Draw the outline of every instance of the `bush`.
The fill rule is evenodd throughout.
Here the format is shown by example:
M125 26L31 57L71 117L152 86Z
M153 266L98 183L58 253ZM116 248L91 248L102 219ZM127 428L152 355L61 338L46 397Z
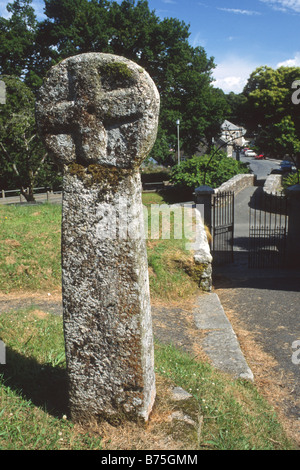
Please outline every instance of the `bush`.
M282 185L284 189L289 188L287 187L293 186L297 184L299 184L300 178L300 170L299 170L295 173L289 173L288 176L284 177L283 180Z
M216 188L233 177L238 174L245 174L249 173L249 169L245 164L228 157L222 153L217 153L212 159L210 155L199 156L195 156L172 169L170 181L175 185L182 188L195 189L203 184Z
M142 169L141 172L141 177L142 183L150 183L157 182L168 181L170 177L170 172L168 169L164 169L158 168L160 169Z

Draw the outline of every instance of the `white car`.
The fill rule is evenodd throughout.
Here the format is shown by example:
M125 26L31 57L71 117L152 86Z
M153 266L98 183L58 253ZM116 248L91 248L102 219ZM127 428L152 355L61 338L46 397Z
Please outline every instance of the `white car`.
M248 150L245 152L245 156L248 157L254 157L258 155L252 150Z

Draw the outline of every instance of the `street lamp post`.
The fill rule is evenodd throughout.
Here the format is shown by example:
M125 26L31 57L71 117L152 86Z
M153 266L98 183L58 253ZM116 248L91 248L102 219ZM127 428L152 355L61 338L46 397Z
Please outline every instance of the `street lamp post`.
M178 119L176 123L177 125L177 129L178 145L178 166L180 163L180 134L179 136L180 130L179 131L180 127L180 120Z

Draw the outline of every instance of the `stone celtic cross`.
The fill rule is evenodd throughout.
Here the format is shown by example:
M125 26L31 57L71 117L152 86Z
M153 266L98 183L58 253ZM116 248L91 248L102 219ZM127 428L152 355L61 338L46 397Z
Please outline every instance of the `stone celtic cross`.
M159 110L159 94L150 76L138 65L122 57L98 53L88 53L66 59L51 69L40 91L36 106L36 115L40 134L50 154L63 171L62 260L62 272L64 327L71 417L76 421L102 418L114 421L124 418L148 420L155 398L155 384L152 327L147 260L143 221L139 167L151 149L156 139Z

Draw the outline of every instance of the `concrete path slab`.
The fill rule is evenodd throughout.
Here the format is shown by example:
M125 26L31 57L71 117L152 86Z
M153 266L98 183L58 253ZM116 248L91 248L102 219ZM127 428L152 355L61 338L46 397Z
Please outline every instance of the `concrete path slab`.
M240 378L252 381L254 380L253 374L246 361L242 352L236 335L225 313L217 294L210 293L199 296L197 303L198 305L194 312L195 323L197 328L206 332L206 336L203 340L202 345L203 349L210 359L216 368L232 375L236 378Z

